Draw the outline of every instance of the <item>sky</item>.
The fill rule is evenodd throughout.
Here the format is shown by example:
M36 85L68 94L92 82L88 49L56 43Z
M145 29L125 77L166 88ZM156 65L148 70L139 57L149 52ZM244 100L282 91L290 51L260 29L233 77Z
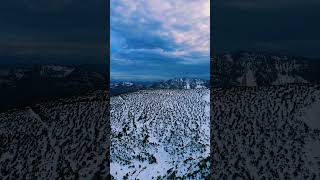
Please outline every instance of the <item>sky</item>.
M318 23L320 18L320 0L215 0L212 9L212 39L213 47L217 53L240 51L258 51L301 56L316 58L320 58L320 24Z
M47 1L39 0L2 0L0 8L0 63L17 62L28 63L32 62L39 63L45 63L49 62L58 63L73 63L106 64L107 60L106 52L108 41L108 22L109 10L106 0L51 0Z
M150 81L170 79L177 77L192 77L196 78L209 79L210 71L210 0L111 0L110 15L110 71L112 80Z

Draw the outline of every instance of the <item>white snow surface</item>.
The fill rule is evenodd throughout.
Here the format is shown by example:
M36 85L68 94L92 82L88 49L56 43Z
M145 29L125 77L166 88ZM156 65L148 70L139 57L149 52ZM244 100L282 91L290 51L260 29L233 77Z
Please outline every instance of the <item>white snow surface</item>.
M89 94L71 98L62 99L2 113L0 113L0 150L0 179L71 179L88 180L100 178L105 179L109 172L106 154L108 154L109 146L108 124L109 120L107 115L108 105L109 105L106 93L98 91Z
M186 179L204 179L204 177L209 175L210 134L210 113L209 115L210 100L209 89L193 89L191 90L163 90L141 91L116 97L112 97L110 101L111 107L111 158L110 171L112 176L116 179L122 179L126 178L131 179L167 179L170 177L183 177Z
M320 145L319 117L320 107L320 86L308 84L290 84L282 86L244 87L235 87L226 89L222 88L213 88L211 92L212 104L212 109L211 113L212 119L211 124L212 170L211 179L306 179L319 179L320 175L320 155L319 151Z

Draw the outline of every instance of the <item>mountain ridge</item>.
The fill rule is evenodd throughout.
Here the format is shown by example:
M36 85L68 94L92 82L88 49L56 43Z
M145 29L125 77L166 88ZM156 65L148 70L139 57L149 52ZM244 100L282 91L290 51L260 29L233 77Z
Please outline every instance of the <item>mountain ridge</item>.
M141 90L148 90L169 89L199 89L204 88L202 89L209 88L210 86L210 81L208 80L197 78L189 78L183 77L181 78L174 78L172 79L153 82L135 82L129 81L111 82L110 86L110 90L111 96L118 95L126 93L135 92Z
M320 83L320 73L318 70L320 67L320 60L306 58L302 57L270 54L266 53L260 53L241 51L243 52L219 54L211 59L211 66L212 70L211 81L215 87L224 86L264 86L285 84L292 83Z

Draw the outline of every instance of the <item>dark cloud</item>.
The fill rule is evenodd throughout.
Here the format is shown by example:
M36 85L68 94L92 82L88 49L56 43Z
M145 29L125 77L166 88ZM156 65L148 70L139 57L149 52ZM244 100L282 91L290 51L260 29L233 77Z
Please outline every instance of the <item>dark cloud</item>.
M320 1L316 0L267 0L225 0L222 5L223 6L227 8L244 9L271 9L299 9L302 7L312 6L316 6L320 5Z
M19 54L26 54L44 57L49 56L52 58L56 57L57 61L63 59L67 60L76 54L80 59L82 54L92 57L90 61L94 60L103 63L101 57L101 49L106 49L108 31L108 27L107 23L109 10L107 5L108 1L98 0L99 1L79 0L53 0L49 1L33 0L5 0L1 2L0 11L0 25L1 29L0 36L1 53L6 52L6 58L11 52L12 56ZM2 58L0 53L0 61L7 61L4 57ZM88 46L91 48L86 49ZM71 51L69 54L68 49Z
M319 10L320 6L320 1L312 0L301 1L295 0L282 0L278 1L274 0L259 0L255 1L251 0L232 0L224 1L220 0L216 2L212 11L212 22L213 44L217 52L226 51L248 50L259 51L273 51L282 53L283 52L295 55L310 56L320 56L320 51L310 52L311 50L316 50L315 45L315 41L320 41L320 25L317 23L320 16Z

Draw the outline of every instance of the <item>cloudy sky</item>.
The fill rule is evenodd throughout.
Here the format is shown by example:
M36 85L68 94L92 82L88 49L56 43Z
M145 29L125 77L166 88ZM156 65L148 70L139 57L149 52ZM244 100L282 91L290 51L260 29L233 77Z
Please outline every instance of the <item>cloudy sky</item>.
M229 52L243 50L273 52L283 54L304 56L311 57L320 57L320 25L318 22L320 18L320 0L215 0L212 9L212 24L213 46L217 52Z
M209 78L209 62L210 11L210 0L111 0L110 34L111 42L111 79L116 80L126 80L147 81L167 79L178 77L188 77Z
M72 63L89 63L106 64L107 60L106 51L106 47L108 43L107 37L109 28L107 24L109 8L108 9L106 0L50 0L46 1L40 0L2 0L0 8L0 63L16 62L14 61L29 63L32 61L37 63L41 62Z

